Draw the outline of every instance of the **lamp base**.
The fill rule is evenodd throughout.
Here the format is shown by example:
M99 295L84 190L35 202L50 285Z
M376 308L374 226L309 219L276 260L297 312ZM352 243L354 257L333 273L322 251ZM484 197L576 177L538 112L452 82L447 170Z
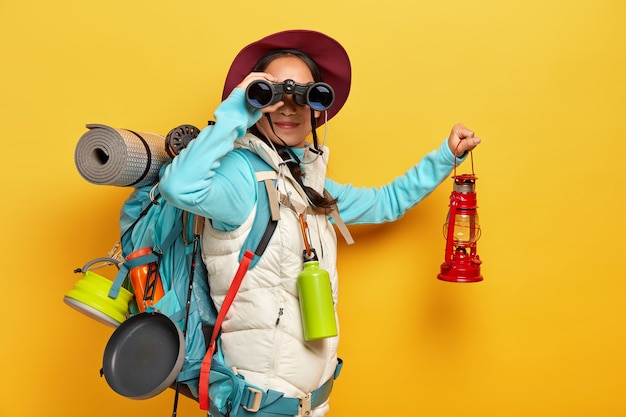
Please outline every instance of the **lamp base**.
M473 257L475 258L469 259L466 256L461 259L457 258L450 262L444 262L441 266L440 274L437 275L437 278L443 281L459 283L466 283L479 282L483 280L483 277L480 272L480 266L481 262L478 256Z

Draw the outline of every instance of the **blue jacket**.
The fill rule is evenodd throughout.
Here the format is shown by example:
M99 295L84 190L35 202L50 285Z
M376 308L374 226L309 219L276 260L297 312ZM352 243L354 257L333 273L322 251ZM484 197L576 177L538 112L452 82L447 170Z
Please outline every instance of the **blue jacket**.
M215 111L216 124L206 128L166 168L159 185L161 194L175 206L211 219L224 230L233 230L243 224L253 209L256 202L256 177L246 158L235 152L231 152L234 148L234 141L245 134L246 130L260 119L261 113L258 109L252 110L246 105L243 89L236 89ZM349 184L341 184L330 179L325 179L325 186L332 196L338 198L338 207L345 224L373 224L397 220L411 208L427 196L450 174L456 160L445 140L438 149L429 153L417 164L388 184L380 187L356 187ZM303 153L306 148L292 148L297 152ZM464 158L457 158L457 165L462 162Z

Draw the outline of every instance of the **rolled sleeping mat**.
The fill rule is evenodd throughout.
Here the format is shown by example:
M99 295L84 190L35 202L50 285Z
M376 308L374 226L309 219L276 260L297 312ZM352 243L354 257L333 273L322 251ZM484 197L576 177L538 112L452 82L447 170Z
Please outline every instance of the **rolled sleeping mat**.
M154 133L146 133L114 128L98 124L89 124L85 126L90 130L79 139L75 151L75 164L81 176L89 182L100 185L112 185L126 187L138 187L157 183L159 179L159 169L171 159L165 150L165 137Z

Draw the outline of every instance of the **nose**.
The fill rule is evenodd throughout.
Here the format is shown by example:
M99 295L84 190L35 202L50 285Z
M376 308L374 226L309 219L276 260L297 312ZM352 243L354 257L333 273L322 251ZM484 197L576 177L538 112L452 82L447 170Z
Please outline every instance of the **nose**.
M288 115L295 114L298 105L295 102L292 94L283 94L282 101L283 101L283 105L279 108L279 112L281 112L281 114Z

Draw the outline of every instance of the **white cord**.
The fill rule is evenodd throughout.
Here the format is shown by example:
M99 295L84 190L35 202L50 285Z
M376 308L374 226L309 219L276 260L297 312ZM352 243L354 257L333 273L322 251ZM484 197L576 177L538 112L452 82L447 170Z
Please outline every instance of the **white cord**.
M153 203L157 205L159 204L156 200L156 192L158 188L159 183L157 182L151 189L149 195L150 199Z

